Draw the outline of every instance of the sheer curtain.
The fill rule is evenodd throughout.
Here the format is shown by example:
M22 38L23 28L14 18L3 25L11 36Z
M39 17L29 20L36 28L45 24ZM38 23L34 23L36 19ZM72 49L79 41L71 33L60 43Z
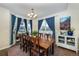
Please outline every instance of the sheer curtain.
M30 35L31 33L31 27L30 22L31 21L27 20L27 30L29 33Z
M20 24L19 31L18 32L22 33L26 33L26 29L24 21L24 19L22 19Z

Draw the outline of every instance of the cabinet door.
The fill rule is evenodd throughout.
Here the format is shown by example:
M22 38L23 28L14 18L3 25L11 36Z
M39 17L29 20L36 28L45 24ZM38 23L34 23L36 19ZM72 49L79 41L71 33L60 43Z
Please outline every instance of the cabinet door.
M65 38L67 39L66 43L67 41L67 45L75 46L75 38L69 37Z
M61 43L65 43L65 37L61 36L58 36L58 42Z

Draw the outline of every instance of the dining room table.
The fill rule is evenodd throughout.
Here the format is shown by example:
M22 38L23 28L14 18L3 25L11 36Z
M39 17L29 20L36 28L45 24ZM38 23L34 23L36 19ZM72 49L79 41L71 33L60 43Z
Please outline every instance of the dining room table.
M46 38L40 38L39 41L39 46L43 48L46 52L47 57L49 55L48 51L49 53L49 47L51 50L51 54L54 54L54 39L52 38L49 40L44 39ZM34 36L30 36L31 38L31 42L34 44L37 44L38 46L38 41L36 39L36 43L34 42L34 38L35 39L37 38Z

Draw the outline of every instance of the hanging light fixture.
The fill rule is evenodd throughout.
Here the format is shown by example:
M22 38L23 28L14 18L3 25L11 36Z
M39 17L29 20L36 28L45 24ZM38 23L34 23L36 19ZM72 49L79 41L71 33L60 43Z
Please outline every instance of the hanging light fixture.
M36 15L33 8L32 8L30 13L27 14L28 17L32 19L35 19L37 17L37 13Z

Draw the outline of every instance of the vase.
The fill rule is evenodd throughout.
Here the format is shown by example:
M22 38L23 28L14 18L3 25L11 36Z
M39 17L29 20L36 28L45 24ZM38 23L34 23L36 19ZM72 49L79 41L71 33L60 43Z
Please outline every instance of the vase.
M72 31L68 31L68 35L71 36L73 36L73 32Z

